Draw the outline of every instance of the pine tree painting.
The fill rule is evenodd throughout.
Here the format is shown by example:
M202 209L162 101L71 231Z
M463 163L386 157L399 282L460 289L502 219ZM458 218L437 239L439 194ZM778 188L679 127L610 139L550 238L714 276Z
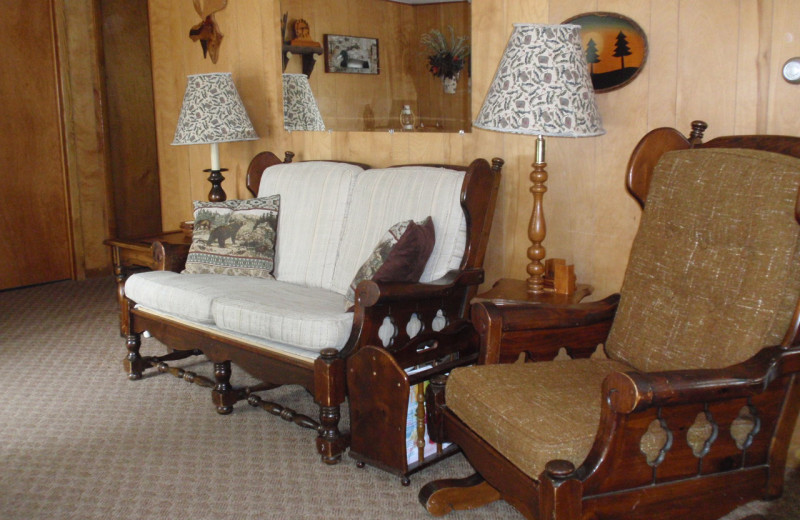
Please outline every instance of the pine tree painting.
M647 41L645 33L636 22L620 14L603 12L581 14L567 20L563 23L580 25L582 45L595 92L603 92L616 89L632 81L644 65L647 55Z

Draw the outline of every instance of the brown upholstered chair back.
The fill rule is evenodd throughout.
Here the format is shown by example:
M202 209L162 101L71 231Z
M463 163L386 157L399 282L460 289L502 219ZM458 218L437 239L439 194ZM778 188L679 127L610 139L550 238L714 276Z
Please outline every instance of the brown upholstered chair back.
M605 348L609 357L645 371L697 368L719 368L746 360L765 346L782 343L800 295L800 227L795 219L795 206L800 184L800 159L773 153L751 150L717 148L674 151L664 155L655 169L639 230L633 245L622 289L619 308Z

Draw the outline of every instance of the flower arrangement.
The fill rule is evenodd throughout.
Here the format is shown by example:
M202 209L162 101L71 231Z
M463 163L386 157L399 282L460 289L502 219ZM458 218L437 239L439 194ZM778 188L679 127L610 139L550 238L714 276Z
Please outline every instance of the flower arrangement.
M449 39L440 31L435 29L423 35L420 40L422 45L426 47L428 54L429 70L435 77L454 78L464 67L470 52L467 36L456 37L452 26L448 26L449 32Z

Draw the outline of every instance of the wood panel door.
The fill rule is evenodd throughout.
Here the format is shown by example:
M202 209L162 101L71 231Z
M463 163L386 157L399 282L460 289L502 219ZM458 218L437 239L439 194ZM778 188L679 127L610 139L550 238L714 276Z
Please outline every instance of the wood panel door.
M6 0L4 4L4 28L0 33L0 71L0 122L0 162L3 166L0 196L0 289L71 278L73 274L73 261L68 204L61 104L58 84L58 65L52 1Z

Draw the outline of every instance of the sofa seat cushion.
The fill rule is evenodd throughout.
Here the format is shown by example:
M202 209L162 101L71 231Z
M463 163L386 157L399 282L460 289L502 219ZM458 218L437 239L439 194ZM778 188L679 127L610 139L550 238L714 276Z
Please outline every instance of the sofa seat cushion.
M528 476L537 479L549 461L556 459L568 460L578 468L589 453L600 423L602 382L611 372L632 370L627 364L607 359L575 359L577 360L477 366L453 369L446 386L447 407L476 433Z
M269 167L264 171L260 181L258 197L280 196L280 211L273 276L278 280L313 287L330 289L353 181L364 169L355 165L324 161L310 161L290 164L280 164Z
M214 299L230 293L237 293L252 285L259 287L266 292L268 284L275 283L273 279L244 277L215 274L180 274L169 271L151 271L133 274L127 280L125 286L125 295L141 306L186 319L206 324L214 324L211 308Z
M214 299L211 310L216 326L223 330L260 338L268 342L273 341L317 352L327 348L342 348L350 336L353 323L353 313L346 312L342 295L324 289L302 286L273 280L266 288L259 284L253 284L227 293Z
M368 170L358 175L355 180L333 278L332 290L344 295L360 267L368 258L388 228L404 220L422 221L430 216L433 222L436 238L433 250L420 278L420 282L429 282L443 276L450 270L459 268L464 252L466 241L466 221L460 200L465 172L436 167L408 166Z

